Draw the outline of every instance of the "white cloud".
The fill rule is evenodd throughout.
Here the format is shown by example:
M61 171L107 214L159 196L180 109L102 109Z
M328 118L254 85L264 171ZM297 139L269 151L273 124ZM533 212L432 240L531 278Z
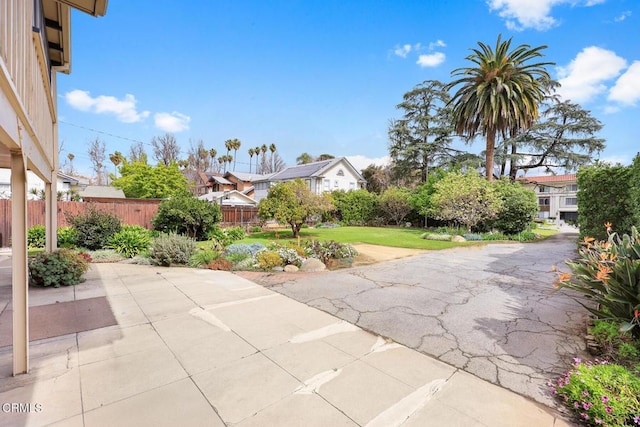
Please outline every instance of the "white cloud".
M443 63L446 57L444 53L439 52L435 52L431 54L426 54L420 55L416 63L422 67L435 67Z
M621 15L615 18L614 19L615 22L621 22L632 15L632 12L630 11L624 11Z
M631 65L618 79L615 84L611 89L609 93L608 100L618 102L625 105L634 106L640 99L640 61L636 60Z
M136 100L134 95L126 94L122 100L115 98L117 97L101 95L97 97L91 97L90 92L79 90L73 90L64 95L66 102L73 108L83 111L87 111L99 114L111 114L116 116L117 120L126 123L133 123L142 121L150 115L149 111L138 112L136 108Z
M564 99L568 99L578 103L587 102L607 90L605 82L618 76L627 64L625 59L618 56L612 51L593 46L584 48L567 66L557 68L558 76L561 86L557 91Z
M163 112L154 114L154 118L155 126L159 129L168 132L175 133L187 130L189 129L189 123L192 119L190 117L181 113L174 111L175 112L167 113Z
M428 50L433 50L438 47L445 47L447 46L445 42L439 39L435 42L430 42L428 48L430 49Z
M405 59L412 49L412 46L409 44L404 44L404 45L396 47L394 50L394 54Z
M528 28L532 28L542 31L549 29L559 24L555 18L551 16L551 11L553 7L560 4L567 3L573 6L580 5L588 7L603 3L607 0L585 0L581 1L571 0L486 0L491 11L497 11L499 16L505 19L507 28L518 31Z
M354 156L346 156L349 162L353 165L356 170L361 171L370 165L373 164L380 166L384 166L390 163L390 156L385 156L378 158L371 158L361 155L356 155Z

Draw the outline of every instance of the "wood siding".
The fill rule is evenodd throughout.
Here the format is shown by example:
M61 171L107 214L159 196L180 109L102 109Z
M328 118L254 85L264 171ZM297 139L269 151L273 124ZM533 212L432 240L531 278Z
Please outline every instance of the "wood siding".
M58 202L57 216L59 228L69 225L66 219L67 215L75 215L86 212L90 207L94 207L98 210L109 212L120 218L123 224L138 225L152 229L151 219L156 215L160 201L146 201L137 203L95 203L73 202ZM252 207L238 207L222 206L223 226L247 225L258 223L257 213L259 209ZM0 199L0 247L8 247L11 233L11 200L5 199ZM28 226L45 225L45 201L27 201L28 220Z

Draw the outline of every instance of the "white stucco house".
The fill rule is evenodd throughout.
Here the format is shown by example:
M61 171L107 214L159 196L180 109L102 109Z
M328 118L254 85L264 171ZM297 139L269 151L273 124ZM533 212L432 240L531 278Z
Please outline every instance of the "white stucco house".
M345 157L340 157L333 159L299 165L289 167L279 172L269 175L263 177L253 181L254 187L254 198L257 202L266 197L271 186L281 182L291 181L297 179L301 179L308 183L310 190L316 194L341 190L348 191L360 189L365 187L366 181L360 173Z
M221 206L248 206L255 207L258 203L249 196L242 193L236 190L223 191L211 192L197 197L202 200L206 200L212 203L215 203Z
M553 219L561 221L577 221L578 215L577 182L577 178L575 174L565 174L563 175L555 175L535 176L519 178L525 187L533 189L537 194L539 208L538 217L542 219Z
M55 191L60 194L59 199L66 201L71 200L73 195L78 193L88 185L88 181L84 179L65 174L58 171L56 180ZM32 171L27 171L27 198L30 200L39 200L45 189L45 182L41 179ZM11 198L11 169L0 169L0 199L7 199Z

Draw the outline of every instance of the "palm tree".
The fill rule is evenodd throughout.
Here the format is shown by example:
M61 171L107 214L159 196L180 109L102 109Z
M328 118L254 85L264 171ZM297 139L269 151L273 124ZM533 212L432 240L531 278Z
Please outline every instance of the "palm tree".
M223 169L223 163L227 164L226 163L226 157L223 155L218 157L219 168L218 172L219 171Z
M73 164L74 163L72 163L75 157L75 155L71 153L68 153L67 157L69 161L69 164L68 173L72 175L74 173Z
M269 147L270 152L271 168L271 172L275 172L274 155L277 149L276 145L273 142Z
M545 45L534 48L524 44L510 50L512 38L502 41L499 34L494 51L490 46L478 41L480 49L474 48L473 53L466 58L477 66L455 69L451 75L460 77L448 85L448 89L463 84L454 95L448 105L452 106L453 122L457 133L471 139L479 132L486 137L486 175L489 180L493 180L493 173L495 141L498 134L513 136L531 127L539 115L539 105L543 100L551 79L545 67L554 63L548 62L528 63L531 59L543 56L540 51L546 48Z
M110 160L114 165L114 176L117 177L117 169L118 165L122 163L124 159L124 157L121 152L117 151L113 152L115 153L110 154L109 158Z
M256 156L256 173L260 173L258 167L258 163L259 155L261 151L261 148L258 146L257 145L254 149L254 152Z
M250 169L249 173L251 173L252 162L252 158L255 153L254 149L253 148L249 148L248 153L250 157Z
M229 167L231 166L231 162L234 161L234 157L230 155L227 155L226 158L227 164L228 162ZM227 170L226 165L225 167L225 173Z
M235 138L232 140L233 144L232 147L234 151L234 164L233 169L235 172L236 165L237 151L241 146L241 142L239 139Z

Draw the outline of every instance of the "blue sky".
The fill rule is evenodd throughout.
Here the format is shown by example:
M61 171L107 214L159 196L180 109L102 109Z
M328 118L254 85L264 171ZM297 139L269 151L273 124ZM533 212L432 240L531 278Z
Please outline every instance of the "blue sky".
M134 1L110 0L106 17L96 18L74 12L72 18L72 74L58 76L59 138L63 146L62 159L70 152L75 155L74 168L89 174L88 143L99 136L106 143L107 154L118 150L127 155L132 140L148 144L153 137L172 131L186 154L191 141L203 140L206 147L224 151L224 140L236 137L243 142L237 157L237 171L248 170L248 148L275 142L284 161L291 166L302 152L350 157L357 167L382 161L388 153L387 127L390 119L401 116L395 108L405 93L426 79L450 81L452 69L471 65L465 58L478 41L494 45L498 34L513 38L514 44L547 45L545 60L558 64L548 70L563 84L560 93L592 112L605 126L600 135L608 141L601 159L628 164L640 147L640 0L532 0L350 1L344 0L302 1ZM479 153L485 144L480 138L467 149Z

